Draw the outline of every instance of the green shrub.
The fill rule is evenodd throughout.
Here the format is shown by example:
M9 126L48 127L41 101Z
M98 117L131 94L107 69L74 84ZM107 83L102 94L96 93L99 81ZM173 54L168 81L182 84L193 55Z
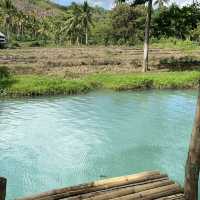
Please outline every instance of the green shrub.
M21 47L19 43L17 41L13 41L9 43L5 46L11 49L21 48L19 47Z
M198 69L200 64L200 60L193 57L187 56L178 58L173 57L160 59L160 68L165 67L163 68L167 68L171 70L179 70L177 71L187 70Z
M178 39L171 37L169 38L160 38L162 39L152 38L151 41L151 47L156 48L170 48L174 49L189 50L199 49L200 47L198 43L190 40L184 40Z
M0 67L0 80L5 79L11 78L10 77L10 73L8 68L6 67Z
M46 44L44 42L40 41L34 41L30 43L30 47L44 47Z

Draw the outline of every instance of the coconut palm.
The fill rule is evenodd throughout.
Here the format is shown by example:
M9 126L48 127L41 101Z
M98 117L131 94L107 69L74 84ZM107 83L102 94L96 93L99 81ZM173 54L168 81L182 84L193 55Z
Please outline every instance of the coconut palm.
M82 11L81 20L85 30L85 42L87 46L88 44L88 32L90 28L90 26L92 23L92 10L88 3L86 2L88 1L84 1L82 8Z
M133 5L138 5L148 3L147 13L146 20L145 30L144 47L144 54L143 63L143 67L142 71L145 72L148 70L148 63L149 47L149 42L150 28L151 20L152 10L152 6L153 0L133 0ZM169 0L155 0L155 5L158 4L160 8L166 3L168 3Z
M62 30L61 31L61 32L66 34L66 35L70 41L70 43L74 43L75 41L78 45L81 41L82 43L83 36L84 38L86 46L88 43L88 33L90 29L90 27L92 23L92 10L90 6L88 4L86 0L82 6L80 6L74 3L72 6L73 7L69 10L68 11L65 17L65 22Z
M149 42L150 28L151 20L152 10L152 6L153 0L133 0L133 5L139 5L143 4L148 3L147 14L146 19L145 30L144 47L144 51L143 66L142 71L145 72L148 70L148 63L149 47Z
M143 70L141 71L146 72L148 69L148 63L149 47L149 42L150 26L151 22L152 6L152 0L149 0L148 2L148 6L146 19L145 30L144 46L144 53L143 66Z
M155 0L154 5L158 5L159 9L163 8L165 4L168 4L169 2L169 0Z
M118 5L126 2L126 0L115 0L115 4Z
M143 63L143 67L142 71L145 72L148 70L148 62L149 46L149 40L150 28L151 18L152 10L152 6L153 0L133 0L133 5L138 5L145 4L147 2L148 4L146 20L145 29L144 47L144 54Z
M61 31L61 32L65 32L69 38L71 42L75 42L76 40L77 44L79 44L80 38L81 33L83 33L83 24L81 18L82 14L82 10L81 7L76 4L74 4L72 8L67 13L65 17L65 21L66 21L62 30Z

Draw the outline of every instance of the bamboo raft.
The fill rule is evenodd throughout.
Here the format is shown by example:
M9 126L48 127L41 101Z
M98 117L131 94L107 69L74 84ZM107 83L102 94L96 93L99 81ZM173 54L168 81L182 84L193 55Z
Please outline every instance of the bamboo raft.
M69 200L110 200L108 199L117 200L155 200L153 199L160 200L184 200L183 189L176 183L170 180L168 176L157 171L149 171L151 172L146 172L125 176L106 179L70 187L54 190L37 195L31 196L32 197L20 198L16 200L56 200L60 199Z

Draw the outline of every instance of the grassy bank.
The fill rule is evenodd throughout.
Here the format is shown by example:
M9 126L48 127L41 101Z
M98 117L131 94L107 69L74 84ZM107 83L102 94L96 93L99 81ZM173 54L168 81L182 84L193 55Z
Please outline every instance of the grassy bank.
M194 88L197 86L200 76L200 72L194 71L190 72L171 72L149 73L143 74L139 73L135 73L123 75L117 74L108 74L90 75L80 79L72 80L55 77L47 76L35 76L31 75L21 76L15 76L8 80L2 80L0 83L0 96L2 97L11 96L9 97L26 96L56 95L63 94L68 95L85 93L97 89L111 89L119 91L124 90L147 89L179 89Z

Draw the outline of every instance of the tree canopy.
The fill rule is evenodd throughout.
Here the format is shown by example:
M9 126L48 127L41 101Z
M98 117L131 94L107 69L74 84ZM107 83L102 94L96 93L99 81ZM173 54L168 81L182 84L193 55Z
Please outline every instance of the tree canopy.
M21 9L12 0L2 0L0 3L0 30L12 40L21 42L30 41L42 41L42 43L49 43L64 44L68 43L75 44L83 44L128 45L134 45L143 42L144 38L144 27L147 7L143 4L149 0L136 0L130 1L120 0L116 0L114 7L109 11L99 7L91 7L86 0L83 4L78 4L74 3L68 7L60 7L56 5L56 11L60 8L61 12L51 12L56 14L49 15L45 14L40 14L46 12L51 13L50 7L44 8L44 10L30 9L27 6L25 11ZM175 4L169 5L167 4L168 0L154 0L153 3L157 5L153 7L151 29L150 33L152 38L156 39L167 38L171 37L184 40L187 39L199 42L200 40L200 8L199 4L193 4L181 7ZM37 6L39 1L29 2L30 5Z

